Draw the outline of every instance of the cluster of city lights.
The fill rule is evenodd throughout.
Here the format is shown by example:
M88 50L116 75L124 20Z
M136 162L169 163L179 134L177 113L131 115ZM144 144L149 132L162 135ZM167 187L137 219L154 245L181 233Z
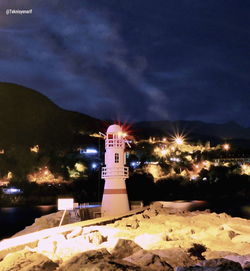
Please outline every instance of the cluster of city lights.
M156 147L154 150L155 153L159 156L163 157L171 154L171 152L175 152L180 146L185 144L185 140L184 136L178 135L177 135L173 137L173 143L169 143L167 139L168 138L164 138L163 137L162 142L164 142L164 147ZM166 145L169 144L168 148L167 149Z
M35 182L39 184L44 183L58 183L63 182L63 181L62 177L58 177L57 179L47 167L41 167L43 168L39 168L39 170L30 174L27 175L28 180L31 182Z
M199 176L202 169L209 170L212 165L217 166L222 164L215 161L211 161L205 160L197 161L197 157L193 157L194 153L198 152L202 153L204 151L220 150L229 151L231 148L230 144L227 143L213 147L211 147L209 141L204 145L200 144L192 145L187 143L184 135L177 134L169 140L164 136L161 140L157 140L154 138L150 138L149 142L155 145L154 152L157 156L162 158L166 158L165 162L169 161L175 163L174 167L170 173L167 173L166 177L170 175L180 175L191 178L189 180L196 180ZM176 164L185 161L190 163L190 166L192 166L192 169L183 167L180 163L178 169ZM250 175L250 165L248 166L244 165L242 168L242 172ZM155 172L157 170L155 167L154 171L154 175L158 175ZM181 155L182 153L186 155L182 159Z

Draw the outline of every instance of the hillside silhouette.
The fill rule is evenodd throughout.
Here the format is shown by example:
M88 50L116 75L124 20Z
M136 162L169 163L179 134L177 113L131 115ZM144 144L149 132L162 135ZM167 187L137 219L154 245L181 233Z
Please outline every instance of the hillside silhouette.
M61 147L73 144L77 135L80 133L82 135L98 131L103 126L103 122L89 116L80 113L64 110L55 104L45 96L34 90L16 84L8 83L0 83L0 148L7 148L18 145L23 146L32 146L38 144L39 146L50 147Z

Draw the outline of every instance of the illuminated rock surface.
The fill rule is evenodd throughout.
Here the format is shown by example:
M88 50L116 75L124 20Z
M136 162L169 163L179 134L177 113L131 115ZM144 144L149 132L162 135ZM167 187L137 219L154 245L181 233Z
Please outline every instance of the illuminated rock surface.
M36 246L22 258L22 264L30 264L30 258L35 257L42 254L45 262L54 263L58 267L50 270L70 271L89 270L175 270L183 271L188 270L217 270L249 270L250 262L250 221L245 219L231 217L225 214L210 213L206 211L186 212L162 207L158 204L152 206L142 213L118 220L104 226L95 226L75 227L72 231L54 235L40 240ZM0 262L0 270L49 270L51 269L39 269L44 263L38 262L38 269L26 269L25 265L20 265L20 251L7 256ZM14 269L1 269L8 263L11 256L11 263ZM36 260L31 262L35 264Z
M122 260L116 259L107 251L107 250L103 249L101 250L87 251L87 252L80 254L79 254L63 264L61 266L58 270L59 271L64 271L89 270L100 271L98 270L117 271L126 270L130 271L134 270L136 271L151 270L151 269L140 267L129 263Z
M5 257L3 261L0 262L0 270L3 271L34 271L38 271L43 270L50 271L55 270L58 265L59 264L55 263L45 256L44 255L29 251L29 250L25 249L25 250L20 251L10 254Z
M140 246L137 245L134 241L130 240L123 239L119 239L114 248L112 251L112 255L117 258L120 259L124 258L132 254L133 254L138 251L142 250Z

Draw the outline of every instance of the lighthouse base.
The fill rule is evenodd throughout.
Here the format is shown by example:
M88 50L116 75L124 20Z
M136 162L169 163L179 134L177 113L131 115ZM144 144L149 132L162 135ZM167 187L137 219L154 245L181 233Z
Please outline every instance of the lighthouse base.
M130 210L129 207L128 195L127 194L125 182L124 180L120 181L116 180L114 183L114 181L106 180L104 190L102 201L102 205L101 210L102 216L113 216L122 214L127 212Z

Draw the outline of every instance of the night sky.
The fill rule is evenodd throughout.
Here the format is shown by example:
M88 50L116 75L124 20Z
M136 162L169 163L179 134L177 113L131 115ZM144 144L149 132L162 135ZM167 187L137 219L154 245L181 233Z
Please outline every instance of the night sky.
M120 0L62 0L58 1L48 0L0 0L0 81L16 83L38 90L63 108L80 112L103 119L113 119L133 122L141 120L199 120L218 123L234 121L250 127L250 0L244 0ZM6 15L6 9L32 9L32 15Z

